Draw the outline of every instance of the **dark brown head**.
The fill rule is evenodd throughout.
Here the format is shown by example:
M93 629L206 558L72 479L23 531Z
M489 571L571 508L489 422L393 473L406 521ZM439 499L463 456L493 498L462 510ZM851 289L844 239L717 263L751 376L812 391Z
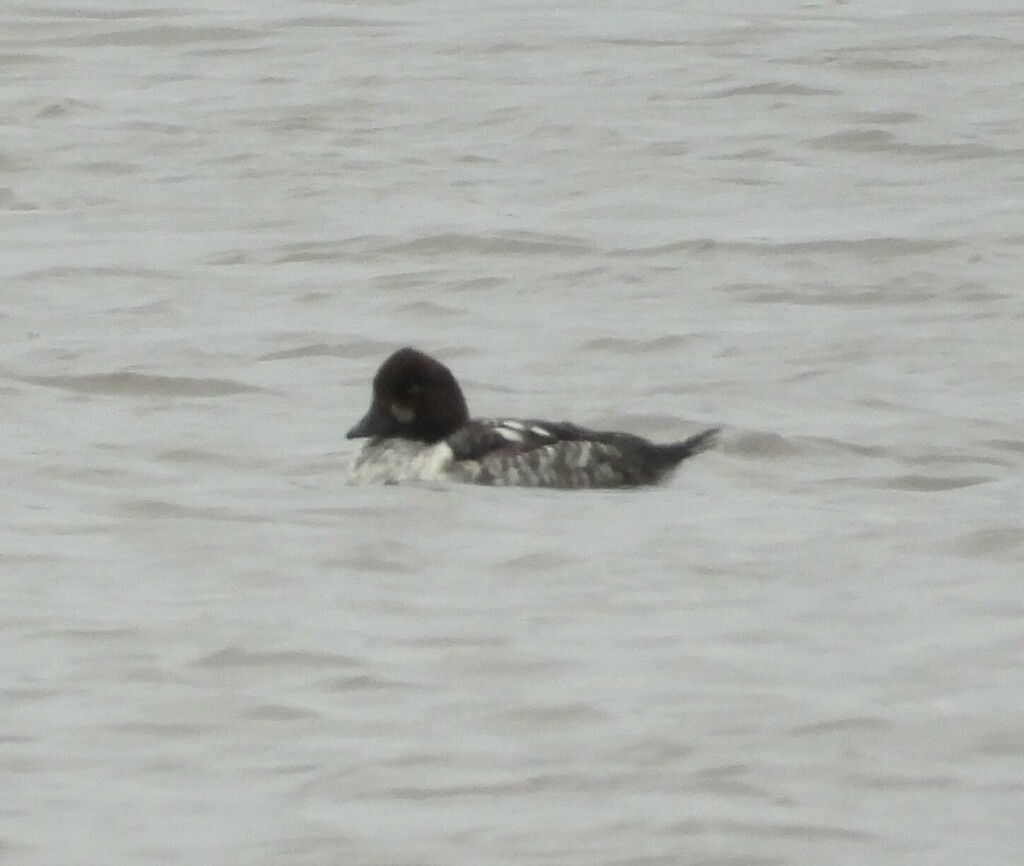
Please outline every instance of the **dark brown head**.
M373 397L369 412L347 433L347 439L397 437L432 443L445 438L467 423L469 416L465 400L457 381L448 368L428 355L411 348L404 348L395 352L382 364L373 381Z

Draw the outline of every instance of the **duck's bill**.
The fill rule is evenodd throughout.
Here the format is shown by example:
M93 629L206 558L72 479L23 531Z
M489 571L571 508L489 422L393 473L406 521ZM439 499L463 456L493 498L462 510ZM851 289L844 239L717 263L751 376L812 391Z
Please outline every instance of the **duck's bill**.
M391 413L384 410L375 402L364 417L346 433L346 438L351 439L393 436L400 432L400 426L398 421Z

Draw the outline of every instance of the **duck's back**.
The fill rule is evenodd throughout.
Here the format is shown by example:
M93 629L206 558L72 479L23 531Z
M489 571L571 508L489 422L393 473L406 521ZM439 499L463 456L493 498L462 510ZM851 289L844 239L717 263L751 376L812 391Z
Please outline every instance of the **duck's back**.
M501 486L523 486L575 489L629 487L653 484L662 480L685 459L713 446L718 430L709 430L678 443L659 445L627 433L594 431L571 424L533 421L503 420L471 422L446 440L454 456L447 473L454 481Z

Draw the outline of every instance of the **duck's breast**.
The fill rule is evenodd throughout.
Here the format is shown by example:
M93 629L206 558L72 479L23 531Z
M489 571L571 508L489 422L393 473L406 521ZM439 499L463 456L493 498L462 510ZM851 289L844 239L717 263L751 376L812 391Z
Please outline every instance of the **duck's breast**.
M433 445L408 440L391 438L368 442L358 453L351 467L349 476L352 483L367 484L422 480L428 481L448 478L453 455L451 449L444 441Z

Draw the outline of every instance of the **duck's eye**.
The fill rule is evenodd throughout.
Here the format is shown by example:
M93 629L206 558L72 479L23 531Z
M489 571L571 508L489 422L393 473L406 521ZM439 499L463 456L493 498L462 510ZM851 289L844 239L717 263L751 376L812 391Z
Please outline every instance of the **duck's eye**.
M421 385L417 384L411 384L407 389L407 394L411 396L417 395L421 393L422 389Z

